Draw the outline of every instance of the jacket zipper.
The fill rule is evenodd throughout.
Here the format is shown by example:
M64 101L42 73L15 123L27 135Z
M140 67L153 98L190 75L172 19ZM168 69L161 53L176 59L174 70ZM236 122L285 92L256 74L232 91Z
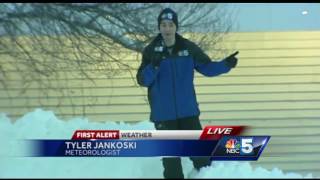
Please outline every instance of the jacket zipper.
M175 77L176 72L175 74L176 61L174 60L172 60L174 64L171 64L171 66L173 74L172 77L173 75L173 89L174 103L175 109L176 119L178 119L177 106L176 94L175 81L176 80Z

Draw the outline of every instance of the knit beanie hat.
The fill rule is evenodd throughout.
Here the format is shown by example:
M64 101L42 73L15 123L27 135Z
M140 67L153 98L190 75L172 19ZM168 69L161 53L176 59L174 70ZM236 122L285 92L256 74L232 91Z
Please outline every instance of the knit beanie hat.
M178 29L178 18L177 13L173 11L173 10L169 8L164 8L166 9L163 9L160 13L158 17L158 27L160 30L160 24L162 20L172 20L175 25L176 25L177 29Z

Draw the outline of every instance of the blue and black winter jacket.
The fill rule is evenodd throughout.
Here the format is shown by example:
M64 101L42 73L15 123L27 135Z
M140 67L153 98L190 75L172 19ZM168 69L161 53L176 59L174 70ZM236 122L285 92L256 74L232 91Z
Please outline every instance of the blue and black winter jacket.
M148 87L148 98L151 110L150 118L152 122L171 120L192 116L196 116L200 115L198 104L196 97L193 80L194 80L194 70L195 70L207 77L217 76L230 71L230 67L226 65L225 60L218 62L213 62L197 45L176 33L176 42L170 55L164 44L160 33L143 51L142 62L138 70L137 77L138 84L145 87ZM152 66L152 61L156 61L162 59L160 62L159 67Z

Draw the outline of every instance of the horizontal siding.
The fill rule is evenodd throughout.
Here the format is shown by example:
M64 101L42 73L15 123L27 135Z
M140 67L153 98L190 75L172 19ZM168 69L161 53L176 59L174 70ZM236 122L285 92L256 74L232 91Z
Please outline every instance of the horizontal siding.
M313 40L320 40L320 31L290 31L288 32L285 31L281 32L245 32L231 33L227 36L223 38L230 41L262 41L260 40L267 41L287 41L302 40L306 41Z
M312 173L320 178L320 132L320 31L309 31L307 32L254 32L230 33L224 37L224 41L208 52L211 57L218 60L235 51L240 50L238 66L230 72L221 76L212 78L204 77L200 73L195 73L195 84L203 125L244 125L252 127L244 134L249 135L271 135L271 139L258 162L249 162L255 166L261 166L268 169L279 168L287 172ZM15 120L28 112L41 107L45 109L54 111L59 118L66 120L71 118L84 116L92 121L125 121L130 124L148 120L150 111L146 96L147 92L146 88L140 87L136 84L135 75L140 62L141 55L125 50L121 50L120 55L124 63L130 65L129 72L127 67L119 67L112 63L89 66L85 70L92 78L94 82L84 79L74 67L58 60L57 67L61 67L58 73L44 80L46 85L56 87L48 89L45 85L41 86L35 81L26 86L25 80L19 75L19 71L32 72L27 64L21 64L19 60L8 57L4 52L0 52L0 64L6 69L7 87L0 86L0 112L5 112ZM110 70L110 66L117 68L121 72L111 79L106 75ZM67 50L58 53L72 57L72 53ZM100 56L93 50L89 50L93 56ZM43 57L44 61L49 60Z
M203 103L201 104L211 104L213 103L219 106L230 105L228 104L240 105L244 103L249 104L253 104L260 103L263 105L267 105L270 103L295 103L299 104L308 103L315 103L320 102L320 99L314 99L319 93L306 93L292 93L285 96L281 94L259 94L257 98L255 94L244 94L240 96L237 94L231 94L227 96L221 95L198 93L197 99ZM43 104L50 106L54 106L60 103L61 105L68 106L74 104L81 104L96 103L92 105L106 106L121 105L143 105L148 104L144 95L112 96L100 96L95 95L91 96L84 97L80 96L72 96L72 101L62 96L52 96L49 98L44 97L40 102ZM5 108L9 103L11 107L12 106L23 106L27 105L31 106L35 106L39 105L39 96L22 97L11 99L7 97L1 97L1 102L4 102L0 106Z
M320 65L318 66L296 67L287 67L259 68L255 69L255 68L238 69L239 71L246 70L251 73L252 76L241 76L239 72L234 71L224 75L217 77L210 78L200 75L196 77L194 81L197 86L209 84L218 85L247 84L257 84L255 83L263 84L267 83L271 84L286 83L320 83ZM86 79L76 79L68 80L54 79L50 80L50 84L54 86L61 87L75 88L84 87L126 87L137 86L136 78L121 78L110 80L103 78L97 78L93 81ZM19 89L19 85L23 83L19 80L13 80L9 82L12 87L8 87L8 89ZM289 76L276 76L273 72L277 70L288 73L291 72L297 72L297 74L293 74ZM262 73L258 70L265 72L264 76L254 76L253 74ZM32 88L41 88L38 84L34 82ZM300 75L303 72L309 72L308 74ZM274 76L268 76L268 74L273 74ZM319 75L314 75L319 71ZM234 75L237 74L238 76ZM136 73L136 71L133 72Z
M223 113L231 113L244 112L249 114L259 112L274 112L275 114L279 111L316 111L320 110L316 107L320 107L320 100L316 101L292 102L256 102L224 103L204 102L200 103L200 108L202 112ZM69 102L68 104L60 103L59 107L63 108L63 112L68 112L68 107L72 108L73 107L82 110L84 105L87 110L86 112L91 113L95 112L99 113L103 113L103 112L112 114L113 113L147 113L150 106L146 103L136 104L131 103L121 104L90 104L90 102L76 101ZM58 102L55 104L48 105L39 101L32 104L25 103L24 105L16 106L9 107L4 105L0 106L3 109L18 108L22 108L25 106L29 106L30 108L34 108L41 107L43 103L43 105L49 108L53 108L56 107Z

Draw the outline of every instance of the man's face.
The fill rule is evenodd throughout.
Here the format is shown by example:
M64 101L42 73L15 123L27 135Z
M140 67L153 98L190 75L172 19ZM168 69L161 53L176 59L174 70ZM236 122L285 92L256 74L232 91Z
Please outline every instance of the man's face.
M165 40L171 40L175 38L176 28L176 26L173 21L169 20L162 20L160 23L160 32L162 36Z

